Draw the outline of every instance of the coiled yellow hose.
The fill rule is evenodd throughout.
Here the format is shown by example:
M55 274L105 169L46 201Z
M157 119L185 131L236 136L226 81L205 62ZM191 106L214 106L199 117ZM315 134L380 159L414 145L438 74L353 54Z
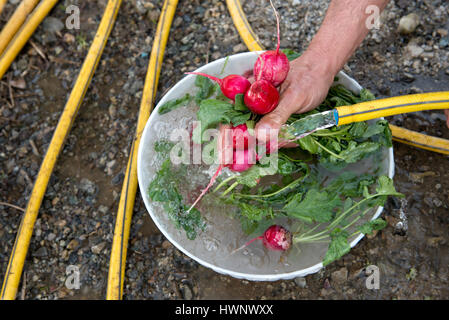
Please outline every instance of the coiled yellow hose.
M32 11L39 1L40 0L23 0L17 8L2 30L0 34L0 54L2 54L4 50L7 46L10 41L17 31L22 25L29 14Z
M29 200L27 206L25 214L22 218L7 268L0 296L1 300L10 300L15 299L21 276L33 229L43 197L58 156L63 146L64 141L70 130L79 109L97 66L104 48L113 26L122 0L109 0L98 29L88 53L85 59L79 75L64 109L42 163ZM44 11L39 11L41 15Z
M130 229L134 205L138 182L137 177L137 153L142 134L152 109L157 89L164 53L172 22L177 6L178 0L165 0L158 23L154 39L141 102L136 132L135 136L131 149L123 185L117 214L110 260L108 279L107 292L106 296L107 300L121 300L123 293L123 289L126 259Z
M59 0L42 0L32 13L27 20L17 32L9 44L0 57L0 79L1 79L25 44L42 21L58 1Z

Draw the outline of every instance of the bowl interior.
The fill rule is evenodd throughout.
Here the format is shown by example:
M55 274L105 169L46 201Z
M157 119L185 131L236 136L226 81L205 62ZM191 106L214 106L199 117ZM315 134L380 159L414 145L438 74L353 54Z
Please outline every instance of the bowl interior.
M286 256L276 252L265 250L259 241L241 251L231 254L233 250L239 247L251 238L244 234L239 221L228 216L229 208L214 205L205 200L201 207L201 212L206 224L205 230L199 233L195 240L188 240L183 230L177 229L167 216L161 205L150 200L147 193L149 184L159 169L161 163L153 149L154 143L161 139L169 140L175 128L187 129L190 123L196 119L196 107L192 105L182 107L164 115L159 115L158 110L161 105L170 100L182 97L186 93L193 93L197 90L194 84L195 76L189 75L176 84L161 100L155 108L146 125L139 148L138 157L138 177L140 190L147 209L156 225L170 242L187 255L201 264L218 272L240 278L251 280L269 281L283 279L289 279L318 271L322 266L321 262L327 249L327 244L309 244L290 250ZM255 51L230 56L223 70L226 59L220 59L202 67L198 71L221 77L231 74L243 74L246 70L251 70L258 55ZM356 164L348 166L345 170L350 170L362 173L369 173L378 170L392 179L394 165L392 148L382 151L375 159L367 158ZM217 167L199 166L191 165L189 169L189 173L185 183L186 188L203 187ZM341 72L338 76L338 82L357 94L361 88L356 81ZM383 208L378 206L367 219L375 218L379 216ZM279 223L289 226L290 221L280 218ZM363 236L351 240L351 246L355 245Z

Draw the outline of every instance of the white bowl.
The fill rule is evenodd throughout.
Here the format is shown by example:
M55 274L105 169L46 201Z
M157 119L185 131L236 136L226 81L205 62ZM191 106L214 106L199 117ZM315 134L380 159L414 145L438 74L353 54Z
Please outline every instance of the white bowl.
M241 230L240 225L237 221L224 214L202 213L205 217L207 224L206 230L200 233L195 240L187 240L183 230L176 229L168 219L160 206L149 199L147 192L149 184L158 169L155 165L153 146L154 142L162 137L164 133L176 127L185 127L188 122L194 119L194 112L192 108L184 107L165 115L158 115L158 108L167 101L181 97L188 92L193 93L196 89L194 85L195 76L188 75L171 88L159 102L152 113L143 132L138 154L137 164L138 178L141 194L147 209L158 228L171 243L182 252L202 265L212 269L216 272L238 278L256 281L271 281L301 277L319 271L323 266L321 262L327 249L321 245L301 248L302 252L293 259L281 264L279 260L273 264L272 260L278 258L277 253L267 253L260 244L255 243L238 254L228 255L232 250L239 247L249 239ZM242 74L246 71L252 69L259 52L248 52L230 56L222 77L231 74ZM359 93L362 88L357 82L341 71L338 75L338 82L355 93ZM226 59L222 58L200 68L196 71L216 75L220 74ZM393 149L389 148L385 153L384 162L384 173L393 179L394 169ZM363 238L361 234L350 242L352 248ZM381 214L383 207L379 207L370 219L375 219ZM189 180L185 183L194 183Z

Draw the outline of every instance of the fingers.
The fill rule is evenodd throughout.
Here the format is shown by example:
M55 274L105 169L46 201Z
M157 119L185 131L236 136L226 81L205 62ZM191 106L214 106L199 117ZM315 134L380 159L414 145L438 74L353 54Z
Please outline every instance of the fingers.
M299 99L295 99L296 94L287 88L284 93L278 106L270 113L264 116L257 124L255 130L256 135L257 139L265 142L269 135L269 131L278 131L280 128L288 119L298 108L298 103Z

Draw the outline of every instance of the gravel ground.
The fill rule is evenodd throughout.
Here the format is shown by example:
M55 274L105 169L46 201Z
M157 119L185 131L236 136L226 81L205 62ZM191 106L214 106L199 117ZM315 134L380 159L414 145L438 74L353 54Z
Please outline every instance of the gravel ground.
M375 236L361 241L351 253L316 274L288 281L254 283L223 276L201 266L173 247L160 233L147 213L139 194L136 200L126 268L124 299L394 299L449 299L448 256L449 198L449 157L395 143L396 186L406 197L404 203L390 199L383 214L390 226ZM118 200L138 112L149 54L162 1L124 1L103 56L50 181L33 234L19 292L20 299L103 299L105 295L109 259ZM0 200L24 208L51 137L102 15L106 0L94 1L60 1L33 36L34 46L27 44L2 80L0 91ZM381 96L448 89L449 77L449 2L442 0L397 0L391 2L381 17L380 29L372 32L345 67L346 71L364 86ZM188 71L221 57L247 50L241 42L223 1L190 1L180 0L166 50L157 100ZM277 1L281 18L282 46L301 50L305 49L322 21L329 1L322 0ZM249 21L265 46L270 49L275 46L275 24L266 0L242 0ZM0 277L3 277L21 216L20 210L0 205ZM442 112L429 112L395 117L392 123L437 136L449 138ZM66 5L78 3L81 11L81 30L69 30L64 27ZM400 18L414 12L419 16L420 24L412 34L402 35L397 32ZM81 289L69 290L64 285L67 265L78 265L81 272ZM371 263L381 268L380 290L369 290L365 288L366 268ZM11 0L0 17L0 23L4 24L14 8Z

